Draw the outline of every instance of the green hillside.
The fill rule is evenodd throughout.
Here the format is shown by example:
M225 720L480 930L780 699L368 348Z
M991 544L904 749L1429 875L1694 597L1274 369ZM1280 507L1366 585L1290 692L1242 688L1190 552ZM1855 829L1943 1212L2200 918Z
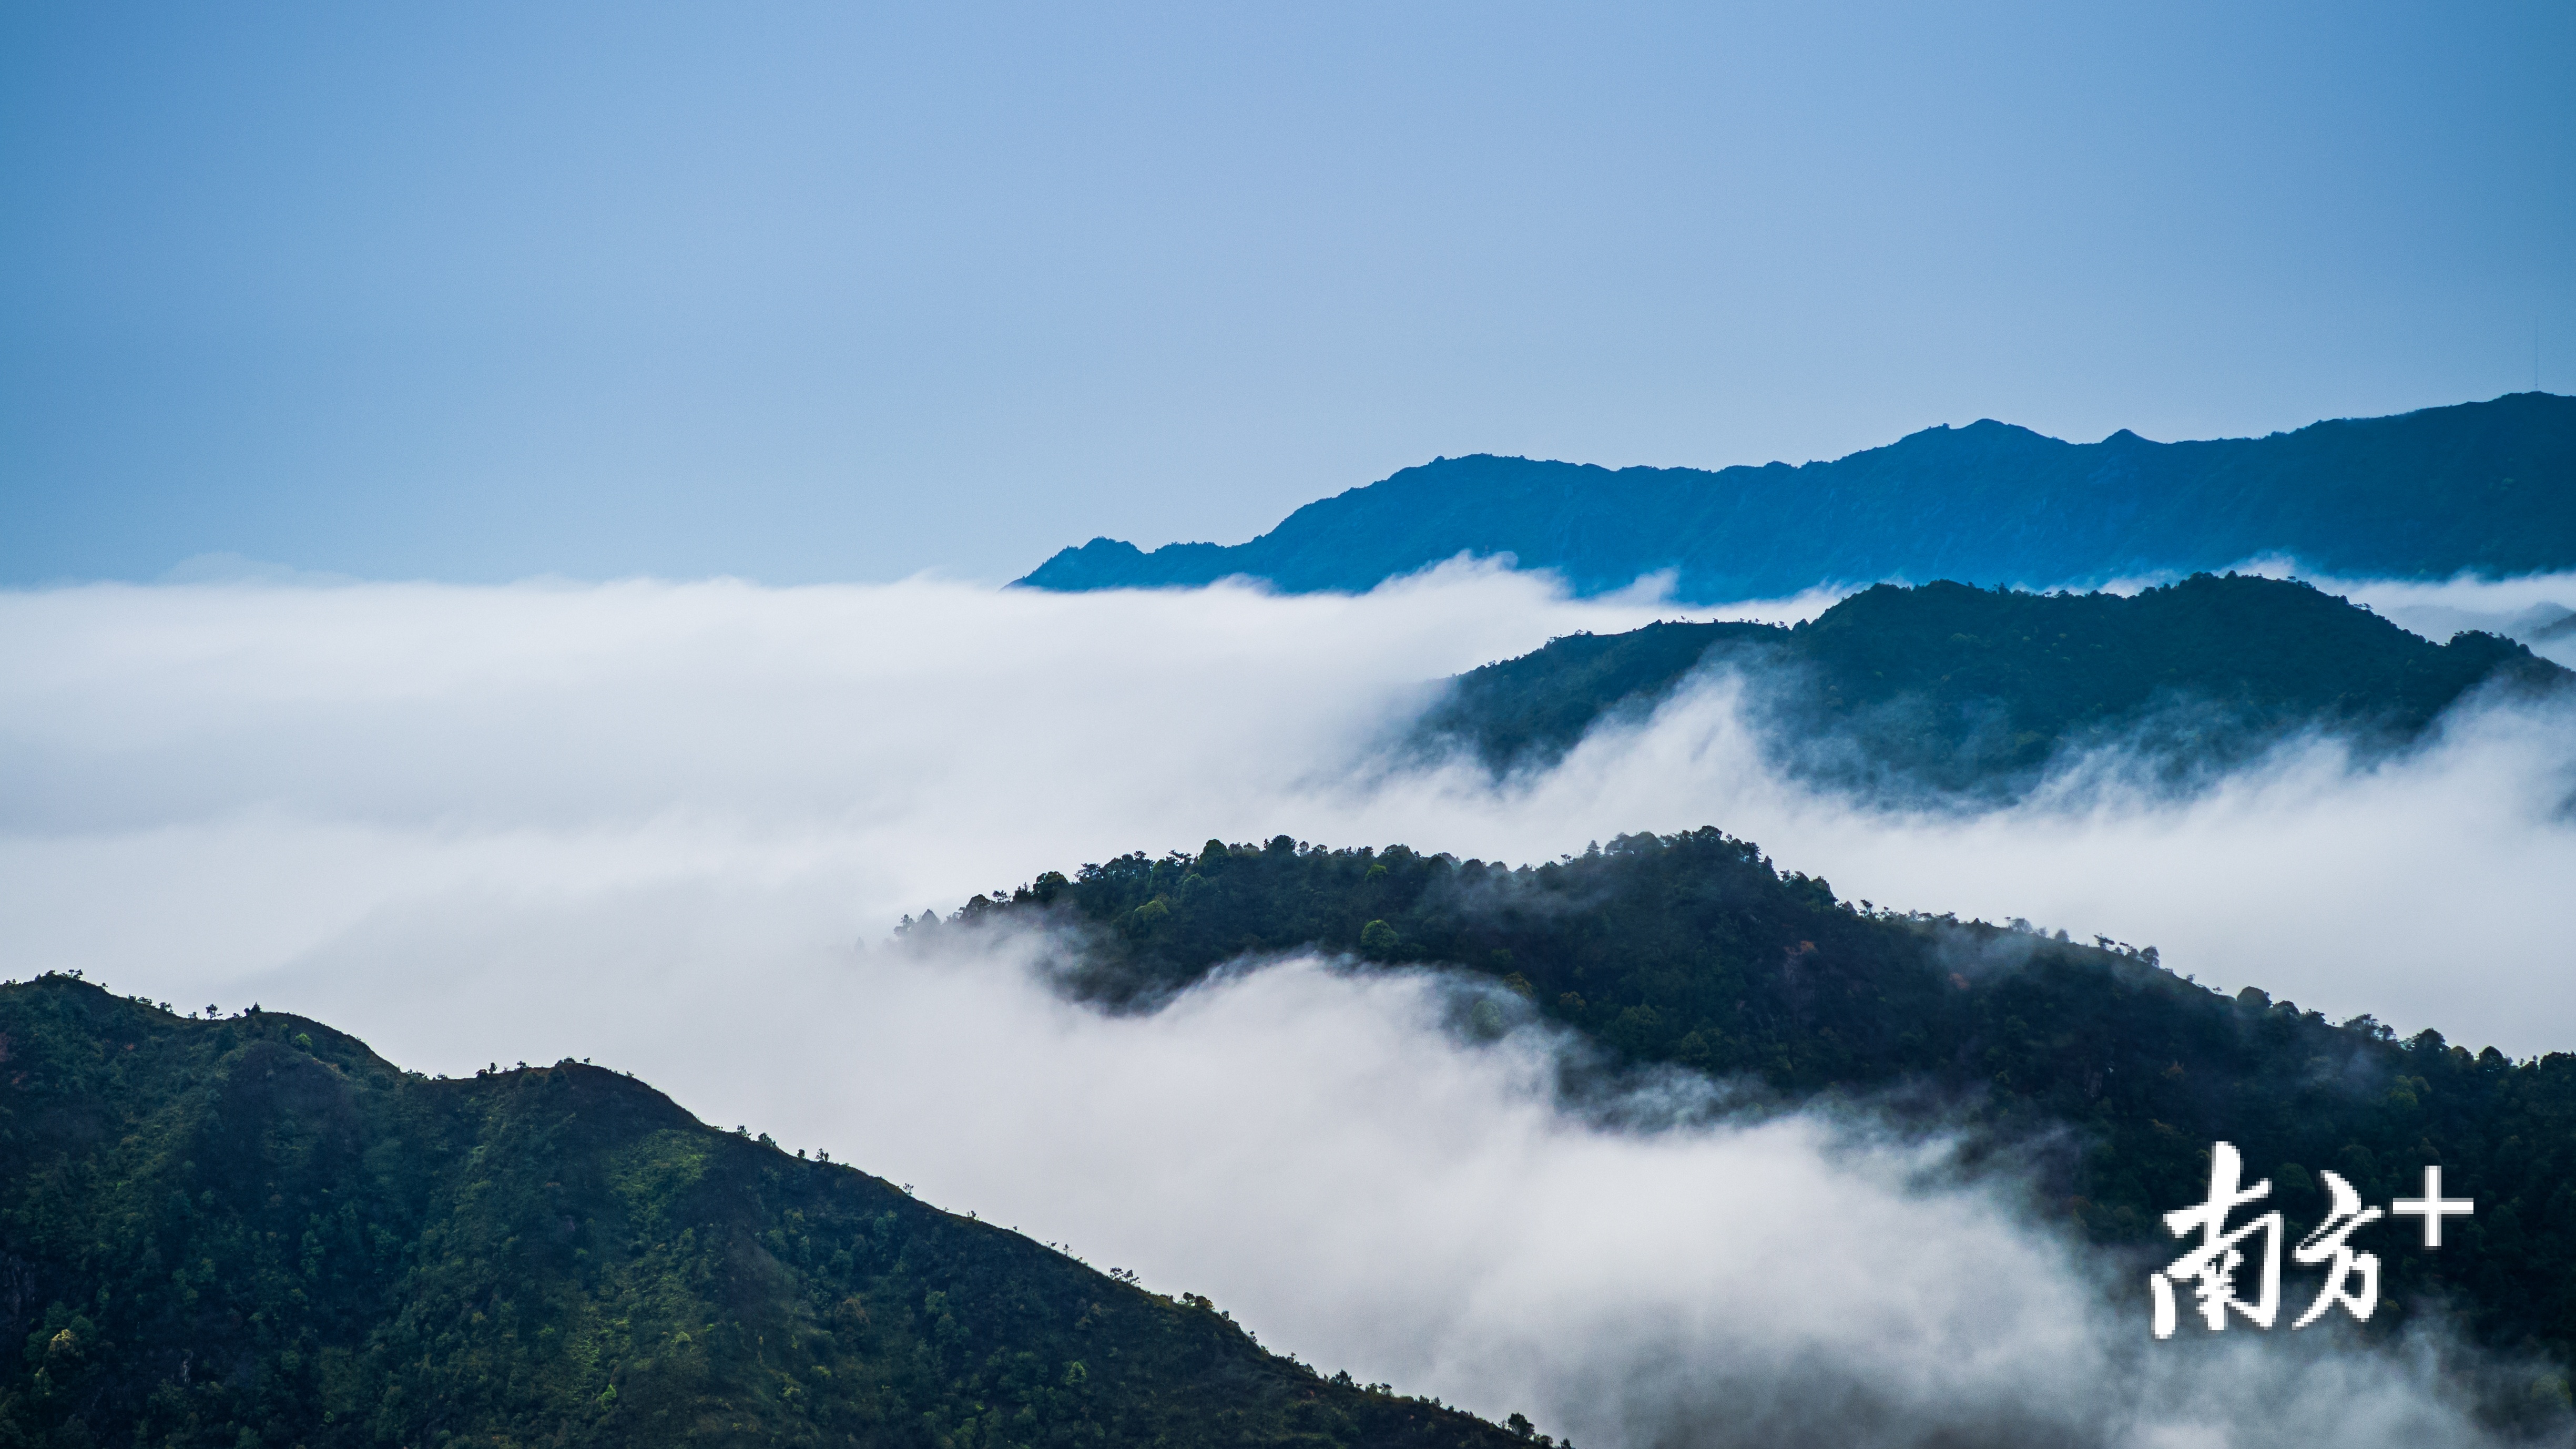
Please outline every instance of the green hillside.
M1315 946L1383 965L1449 963L1483 975L1599 1045L1614 1063L1661 1063L1756 1080L1789 1101L1829 1092L1885 1092L1927 1107L1925 1121L1974 1123L1973 1140L2036 1172L2040 1205L2116 1253L2169 1246L2157 1215L2201 1199L2212 1140L2239 1143L2251 1171L2271 1176L2296 1233L2317 1222L2326 1200L2314 1172L2332 1167L2376 1203L2414 1192L2428 1163L2477 1202L2477 1214L2436 1253L2385 1227L2368 1243L2385 1260L2387 1302L2370 1329L2388 1333L2429 1300L2448 1299L2485 1343L2543 1350L2563 1366L2576 1351L2576 1053L2517 1062L2425 1033L2403 1042L2366 1016L2339 1025L2253 990L2228 998L2161 969L2152 949L2075 944L2031 931L1888 912L1837 899L1825 881L1776 870L1754 845L1706 829L1678 836L1629 836L1578 858L1519 868L1390 849L1323 850L1286 839L1149 858L1139 854L1042 877L1004 902L978 897L957 914L963 924L1028 919L1071 925L1087 943L1071 987L1112 1005L1148 1004L1241 954ZM1490 1001L1475 1012L1489 1030L1506 1020ZM2554 1377L2537 1389L2554 1406L2565 1389Z
M2323 727L2373 750L2414 741L2462 694L2492 680L2534 688L2564 683L2572 676L2509 639L2469 632L2438 646L2340 598L2295 581L2205 574L2129 596L1979 590L1954 583L1871 587L1794 628L1740 623L1661 623L1620 635L1559 638L1534 653L1460 675L1419 723L1419 743L1462 742L1494 769L1553 762L1603 717L1640 717L1702 662L1740 666L1762 684L1748 700L1780 764L1813 778L2002 793L2029 785L2063 749L2121 742L2170 774L2232 763L2297 728Z
M930 1207L878 1179L705 1126L640 1082L575 1062L436 1081L398 1070L327 1026L271 1011L220 1021L189 1019L59 976L0 988L0 1338L0 1446L150 1446L856 1444L952 1449L1096 1445L1517 1446L1514 1436L1453 1410L1332 1380L1263 1350L1205 1299L1157 1297L1014 1234Z

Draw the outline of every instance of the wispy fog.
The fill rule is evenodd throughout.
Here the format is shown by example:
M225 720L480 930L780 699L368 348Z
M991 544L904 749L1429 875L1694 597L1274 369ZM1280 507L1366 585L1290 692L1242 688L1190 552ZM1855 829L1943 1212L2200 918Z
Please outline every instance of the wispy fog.
M1306 962L1249 972L1146 1018L1108 1019L1056 1000L1019 968L1012 944L944 963L879 946L897 916L1115 853L1277 835L1532 860L1623 831L1719 824L1855 897L2157 944L2175 970L2521 1053L2576 1044L2561 932L2576 863L2570 719L2525 707L2475 712L2427 749L2358 772L2317 741L2187 801L2095 782L1983 817L1868 811L1767 778L1723 678L1703 681L1642 726L1589 740L1555 773L1497 788L1469 769L1384 775L1363 764L1432 680L1579 628L1618 630L1679 611L1644 598L1569 604L1528 577L1457 569L1361 598L1274 598L1250 591L1059 596L932 584L775 591L727 583L556 588L105 588L0 596L0 975L61 966L181 1005L264 1003L335 1021L425 1071L583 1055L637 1072L709 1119L823 1149L1173 1290L1211 1292L1278 1349L1603 1444L2012 1442L2465 1443L2427 1361L2347 1357L2301 1368L2287 1333L2156 1354L2061 1246L1979 1191L1908 1186L1924 1150L1881 1148L1858 1119L1609 1135L1550 1101L1542 1030L1484 1046L1452 1037L1435 977L1352 979Z
M2535 1366L2464 1360L2436 1334L2372 1352L2317 1334L2151 1340L2145 1303L2011 1204L2010 1183L1949 1184L1941 1146L1893 1138L1861 1110L1812 1111L1750 1124L1686 1125L1713 1089L1678 1076L1645 1078L1612 1104L1557 1101L1555 1053L1581 1047L1515 1013L1499 1042L1459 1029L1472 985L1428 973L1352 975L1300 958L1231 974L1150 1016L1106 1017L1049 993L1027 963L1045 943L1017 936L865 950L796 930L822 900L695 885L669 890L516 900L460 897L355 934L266 983L272 1001L361 1004L446 1040L494 1037L493 1001L522 1019L503 1035L595 1041L708 1115L887 1174L934 1202L1060 1245L1097 1267L1138 1270L1148 1288L1210 1293L1274 1350L1500 1416L1518 1409L1589 1449L1649 1446L2389 1446L2485 1444L2462 1403L2474 1393L2529 1399ZM1631 1131L1593 1126L1612 1105Z
M1845 898L1998 920L2019 916L2073 933L2159 947L2167 967L2231 991L2249 983L2339 1019L2366 1011L2409 1032L2433 1025L2455 1040L2525 1055L2576 1044L2576 986L2562 972L2566 885L2576 878L2576 718L2568 700L2471 702L2418 749L2358 766L2343 741L2310 735L2285 740L2258 763L2183 794L2169 793L2116 748L2062 762L2032 799L1987 812L1858 808L1847 796L1808 790L1762 769L1763 744L1747 721L1748 681L1723 673L1695 678L1644 725L1595 732L1554 771L1506 787L1521 818L1591 819L1618 812L1659 821L1694 812L1761 843L1783 865L1825 874Z

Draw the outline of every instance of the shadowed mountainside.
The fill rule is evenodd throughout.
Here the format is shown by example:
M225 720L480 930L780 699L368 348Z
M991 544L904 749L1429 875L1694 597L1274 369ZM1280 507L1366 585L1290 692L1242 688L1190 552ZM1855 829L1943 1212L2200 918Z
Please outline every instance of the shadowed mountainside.
M2576 566L2576 399L2535 392L2381 418L2327 421L2268 438L2154 443L2123 430L2096 444L2071 444L1995 421L1932 429L1830 462L1703 469L1595 466L1484 455L1440 460L1299 508L1273 530L1245 544L1177 543L1147 552L1105 537L1060 552L1019 583L1054 590L1197 585L1246 574L1288 592L1359 591L1460 555L1512 554L1521 568L1557 570L1582 595L1614 590L1669 568L1685 601L1781 597L1827 582L1946 578L2043 586L2155 572L2221 568L2265 553L2288 552L2312 569L2345 576L2438 577L2465 570L2507 575Z
M1149 1294L1018 1235L934 1209L876 1178L702 1125L649 1087L607 1070L571 1063L439 1081L400 1071L324 1025L271 1011L218 1021L179 1017L60 975L0 988L0 1334L0 1446L495 1445L856 1444L975 1449L1044 1445L1365 1445L1521 1449L1513 1435L1453 1410L1332 1379L1265 1351L1203 1298Z
M2571 673L2494 634L2464 633L2440 646L2307 584L2252 576L2199 576L2127 597L1976 590L1956 583L1871 587L1801 625L1659 623L1618 635L1563 637L1528 655L1458 675L1415 727L1416 746L1465 745L1493 770L1552 763L1601 720L1641 718L1701 666L1737 668L1756 683L1747 703L1777 761L1802 775L1903 797L1919 789L2001 795L2028 788L2063 751L2119 743L2171 778L2238 762L2291 730L2328 729L2374 751L2414 742L2462 695L2490 683L2509 688L2564 687Z
M1022 919L1070 929L1084 944L1064 976L1068 987L1116 1010L1146 1009L1243 955L1319 947L1376 970L1415 963L1455 965L1492 983L1470 1022L1487 1033L1528 1012L1577 1030L1616 1064L1662 1064L1755 1080L1789 1101L1852 1091L1939 1105L1931 1115L2036 1172L2040 1207L2140 1266L2174 1252L2158 1215L2202 1198L2213 1140L2238 1143L2252 1175L2269 1177L2295 1237L2322 1218L2327 1194L2315 1173L2332 1168L2374 1203L2417 1190L2424 1165L2441 1164L2449 1188L2478 1202L2469 1229L2435 1252L2384 1226L2365 1243L2384 1260L2386 1297L2366 1332L2388 1335L2430 1302L2449 1301L2483 1343L2550 1355L2560 1370L2511 1387L2509 1411L2563 1414L2576 1308L2576 1054L2521 1061L2450 1045L2434 1030L2403 1041L2366 1015L2338 1026L2251 987L2229 998L2162 969L2153 950L1882 910L1838 899L1824 880L1778 871L1756 846L1708 828L1676 836L1626 836L1578 857L1520 869L1395 848L1331 850L1281 838L1052 871L1003 900L975 897L950 921L914 922L912 936Z

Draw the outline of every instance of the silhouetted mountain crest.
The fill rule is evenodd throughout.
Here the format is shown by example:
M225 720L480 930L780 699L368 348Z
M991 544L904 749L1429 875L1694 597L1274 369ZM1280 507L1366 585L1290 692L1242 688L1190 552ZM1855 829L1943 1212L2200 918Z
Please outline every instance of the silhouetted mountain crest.
M2262 438L2156 443L2123 428L2097 444L2073 444L1993 419L1928 429L1835 461L1703 469L1590 465L1489 455L1438 459L1299 508L1275 529L1245 544L1178 543L1147 552L1105 537L1058 554L1019 583L1060 590L1197 585L1243 574L1289 592L1359 591L1460 555L1512 555L1521 567L1557 570L1579 594L1609 591L1669 568L1683 600L1782 596L1821 583L1943 577L2048 587L2150 572L2216 569L2267 553L2289 553L2319 571L2356 576L2443 577L2466 569L2504 575L2576 566L2576 399L2535 392L2382 418L2330 421Z

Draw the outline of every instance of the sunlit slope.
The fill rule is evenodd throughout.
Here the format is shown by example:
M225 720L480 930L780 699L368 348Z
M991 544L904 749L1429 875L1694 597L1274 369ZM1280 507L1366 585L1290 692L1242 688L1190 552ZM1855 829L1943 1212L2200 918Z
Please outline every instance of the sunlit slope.
M2543 1344L2563 1362L2576 1342L2576 1054L2522 1061L2451 1045L2430 1030L2403 1042L2366 1016L2338 1026L2252 988L2228 998L2160 967L2151 949L2079 945L2029 931L1874 911L1836 897L1824 880L1776 870L1754 845L1707 828L1679 836L1628 836L1577 858L1517 869L1406 850L1328 850L1287 840L1115 860L1041 878L1003 903L977 898L939 932L1012 917L1072 924L1086 944L1074 984L1113 1004L1153 1000L1246 953L1314 945L1382 966L1445 962L1487 976L1622 1061L1752 1077L1792 1099L1839 1091L1895 1092L1947 1122L1954 1107L1988 1146L2017 1145L2008 1160L2036 1170L2043 1206L2107 1245L2167 1244L2158 1215L2200 1199L2212 1140L2239 1143L2251 1171L2271 1176L2297 1233L2323 1216L2317 1169L2334 1168L2374 1202L2414 1192L2428 1163L2479 1204L2472 1228L2433 1253L2381 1236L2390 1307L2372 1330L2390 1332L2429 1296L2452 1296L2475 1334L2495 1345Z
M2372 750L2410 743L2465 694L2482 686L2539 690L2566 684L2570 673L2508 638L2470 632L2437 646L2360 607L2301 583L2249 576L2199 576L2131 596L2010 593L1941 582L1910 589L1880 584L1793 628L1737 623L1662 623L1624 634L1559 638L1531 654L1462 674L1419 724L1420 743L1460 742L1493 768L1552 763L1604 717L1641 715L1702 664L1735 666L1754 683L1747 702L1783 764L1804 774L1861 784L1997 790L2025 786L2066 749L2117 745L2171 774L2226 764L2293 730L2327 729Z
M1582 594L1622 588L1643 574L1672 569L1684 600L1779 597L1825 582L1944 578L2042 587L2158 570L2217 569L2266 552L2289 552L2309 567L2346 576L2437 577L2468 569L2503 575L2576 566L2576 399L2535 392L2381 418L2328 421L2268 438L2156 443L2123 431L2095 444L2071 444L1995 421L1932 429L1830 462L1717 469L1597 466L1482 455L1438 460L1297 509L1274 530L1245 544L1176 543L1148 553L1106 537L1060 552L1020 582L1060 590L1202 584L1242 573L1289 591L1360 590L1458 555L1512 553L1522 567L1558 570Z
M1176 1302L1114 1280L1025 1238L926 1206L878 1179L705 1126L640 1082L575 1063L438 1082L400 1071L326 1026L270 1011L222 1021L183 1019L60 976L0 989L0 1366L0 1444L668 1444L676 1442L949 1446L1269 1443L1500 1446L1511 1436L1457 1412L1333 1383L1264 1350L1202 1298Z

